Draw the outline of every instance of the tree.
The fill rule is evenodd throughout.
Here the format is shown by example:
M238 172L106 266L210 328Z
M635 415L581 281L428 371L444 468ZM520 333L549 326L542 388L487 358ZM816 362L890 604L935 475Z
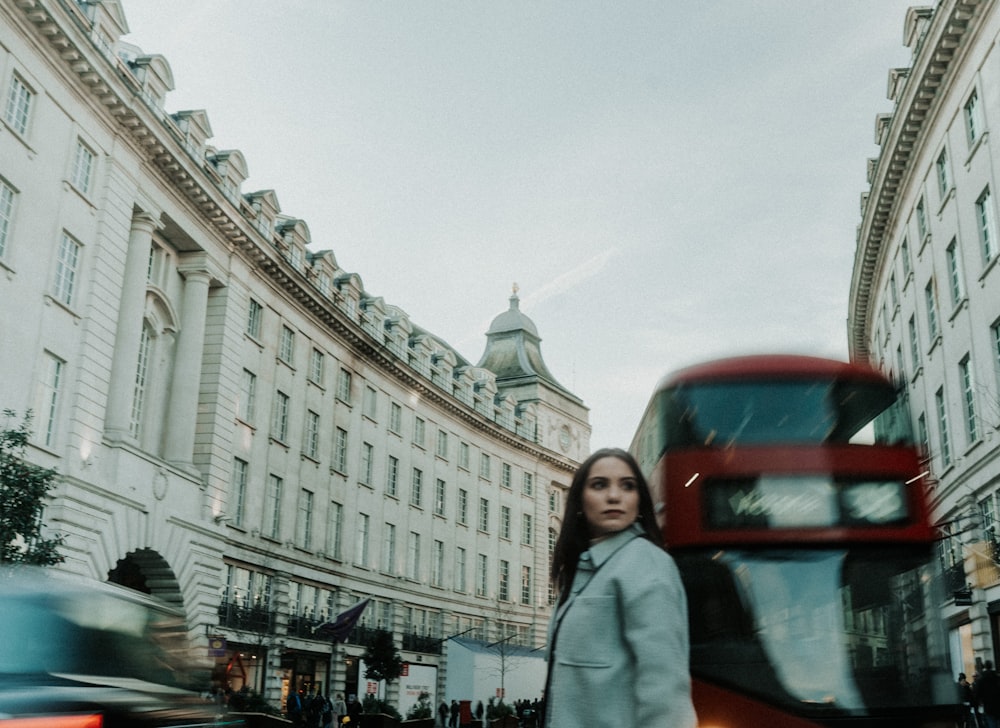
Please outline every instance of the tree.
M403 666L403 661L394 643L392 633L386 630L376 629L363 657L366 666L365 677L377 681L385 680L387 684L395 680L402 674Z
M10 428L7 422L17 414L11 410L4 410L5 422L0 434L0 564L21 564L50 565L61 563L65 558L56 551L63 543L64 537L42 538L42 515L46 495L54 486L56 471L28 463L24 456L30 432L31 413L27 414L18 427Z

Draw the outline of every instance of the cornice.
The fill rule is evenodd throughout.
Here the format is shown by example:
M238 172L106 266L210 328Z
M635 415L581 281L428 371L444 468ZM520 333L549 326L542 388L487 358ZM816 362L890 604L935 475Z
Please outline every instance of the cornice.
M942 0L934 12L930 26L920 44L901 97L897 102L888 127L880 141L881 151L875 170L858 234L849 299L848 326L848 341L851 359L867 361L869 357L868 334L873 316L872 305L873 286L887 231L894 217L902 184L909 172L912 159L922 140L921 136L938 100L938 92L978 10L994 0Z
M105 115L122 129L170 187L177 191L225 245L268 279L311 316L361 354L365 359L442 409L495 440L522 451L562 472L573 473L577 464L517 436L462 405L454 397L444 396L436 386L413 372L388 351L388 345L376 342L326 300L302 273L284 261L273 244L269 244L240 212L240 205L227 199L204 159L198 160L186 149L184 137L166 112L145 98L141 84L122 60L103 51L89 36L90 22L70 0L0 0L19 9L41 38L55 50L54 60L79 81L80 88L98 100Z

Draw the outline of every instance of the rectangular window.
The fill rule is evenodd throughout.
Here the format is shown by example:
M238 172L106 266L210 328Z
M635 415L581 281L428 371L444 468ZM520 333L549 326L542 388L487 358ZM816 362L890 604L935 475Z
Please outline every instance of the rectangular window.
M489 501L484 498L480 498L479 505L479 511L478 530L485 532L489 532Z
M389 430L397 433L401 432L402 406L395 402L391 402L390 407Z
M53 297L58 301L68 306L72 304L82 245L64 232L61 237L53 288Z
M991 199L991 194L988 186L980 196L976 204L976 211L982 252L984 263L990 263L996 255L996 241L997 237L995 215Z
M280 535L281 505L283 483L283 479L273 474L269 476L265 502L265 518L263 526L263 534L273 539L278 539Z
M967 137L970 147L974 145L978 140L981 134L981 126L982 128L980 107L977 90L973 90L964 107L964 114L966 126Z
M925 207L924 200L922 197L918 203L916 209L916 213L918 232L921 242L928 236L929 232Z
M355 563L362 567L367 568L369 561L369 516L363 513L359 513Z
M949 279L949 287L953 306L957 306L964 298L964 283L957 245L957 239L953 238L946 250L946 256Z
M434 511L435 515L445 516L446 482L441 478L436 479L435 486Z
M5 109L4 120L17 134L24 136L27 130L30 110L34 94L20 78L13 76L10 85Z
M426 424L424 419L420 417L414 417L413 444L423 448L425 440Z
M56 431L59 420L60 393L65 365L64 361L45 351L43 358L43 368L40 386L37 429L37 438L44 446L49 447L54 446L56 439Z
M522 491L523 495L528 496L533 496L533 473L523 472L522 487Z
M458 498L456 519L459 524L466 525L468 522L468 492L464 489L458 489Z
M491 466L490 457L488 454L482 453L480 459L479 477L489 480L491 476Z
M335 431L333 459L333 469L344 474L347 468L347 433L344 429L337 427Z
M386 494L396 498L398 491L398 479L399 459L393 456L389 456L388 461L386 488Z
M531 514L522 514L521 544L528 546L533 546L533 519Z
M232 523L237 526L242 526L243 522L245 507L246 490L248 477L248 462L235 457L232 477L231 510Z
M974 379L969 356L967 355L960 361L960 379L963 389L964 410L966 425L966 434L969 444L976 442L979 438L976 409Z
M411 531L409 535L407 562L407 577L414 581L419 581L419 571L421 546L419 533Z
M936 161L936 167L939 190L939 194L942 199L946 196L951 187L950 174L948 164L947 151L943 148Z
M946 405L944 397L943 388L939 388L935 394L935 401L938 418L939 430L939 441L942 464L943 468L948 468L951 464L951 452Z
M436 455L441 458L447 460L448 454L448 432L441 430L437 430L436 447Z
M410 503L415 506L420 507L422 502L422 470L413 467L410 499Z
M908 321L908 333L912 367L915 374L920 365L921 359L919 349L919 340L916 325L915 316L911 316Z
M140 336L139 349L136 368L136 373L134 382L132 406L130 416L130 434L134 437L138 438L141 432L148 380L149 354L150 356L151 341L148 328L143 326Z
M318 460L318 453L320 429L320 415L310 410L307 413L307 417L305 439L305 454L310 458L314 460Z
M904 276L904 277L908 278L912 271L908 244L908 240L904 238L901 244L900 250L900 254ZM905 286L905 280L904 282L904 288Z
M558 490L554 488L549 490L549 512L556 514L560 512L560 495Z
M341 369L338 376L337 389L337 398L344 402L349 404L351 401L351 396L352 374L346 370Z
M256 300L251 298L249 302L246 333L255 338L260 338L262 323L263 309L261 304Z
M237 418L249 424L253 424L256 401L256 375L248 370L244 369L243 372L240 397L237 404Z
M521 583L521 605L531 605L532 593L531 566L522 566Z
M377 390L370 386L366 386L365 389L363 403L363 415L368 418L374 421L377 419Z
M487 589L488 585L487 578L487 569L488 563L486 554L477 554L476 581L476 596L483 597L487 596Z
M281 329L279 344L279 349L278 356L284 362L290 365L293 363L294 343L295 334L292 329L283 325Z
M511 533L511 512L509 507L502 505L500 509L500 534L501 538L509 540Z
M372 485L373 469L373 461L374 449L372 444L363 441L362 447L359 478L361 483L368 485Z
M511 489L512 485L512 468L510 464L503 462L505 463L501 463L501 486L507 489Z
M0 180L0 260L4 257L12 226L15 195L15 190L2 180Z
M280 442L285 442L288 434L288 420L290 401L290 397L279 390L276 394L272 425L271 437Z
M458 466L466 470L470 470L470 447L468 443L460 442L459 445L459 461Z
M917 425L917 431L918 443L922 450L924 457L930 457L930 444L929 433L926 420L926 415L922 413L918 416Z
M322 351L312 348L308 373L308 380L322 387L325 362L325 357Z
M384 535L382 572L389 574L395 574L396 554L396 529L395 525L388 523L384 523Z
M306 489L301 489L299 497L296 524L296 542L303 548L307 550L312 549L312 517L314 494L310 491Z
M341 547L343 527L343 506L339 502L331 501L330 506L327 554L333 558L339 560L342 558L342 551Z
M932 345L939 335L937 308L933 279L927 283L925 290L925 302L928 325L929 338Z
M74 163L70 181L73 186L77 188L80 192L85 194L89 192L91 179L95 163L96 157L94 153L82 140L78 139L74 159Z
M431 582L433 586L439 587L443 586L444 558L444 542L439 540L434 540L433 545Z
M499 570L498 599L501 601L509 601L509 562L506 560L499 560Z
M455 591L463 593L467 591L466 574L466 549L457 546L455 558Z

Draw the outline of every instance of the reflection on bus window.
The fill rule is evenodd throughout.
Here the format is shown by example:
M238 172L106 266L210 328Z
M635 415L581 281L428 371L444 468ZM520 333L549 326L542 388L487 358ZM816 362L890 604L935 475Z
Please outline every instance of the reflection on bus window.
M676 555L690 600L704 607L690 613L692 675L730 686L773 703L786 705L808 715L870 714L872 710L911 706L952 700L945 650L936 630L927 630L925 603L936 603L927 561L896 547L862 548L856 547L813 550L741 549Z
M895 392L891 386L849 381L766 381L727 381L677 386L662 393L662 424L667 449L681 447L727 447L735 445L814 443L840 443L869 444L873 441L909 442L912 438L901 427L893 407Z

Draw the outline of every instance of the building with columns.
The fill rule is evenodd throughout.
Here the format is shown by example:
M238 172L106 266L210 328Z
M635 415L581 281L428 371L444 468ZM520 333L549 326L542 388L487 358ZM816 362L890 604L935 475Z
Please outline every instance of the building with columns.
M279 705L288 691L313 686L350 695L370 690L358 661L373 636L388 631L410 668L408 677L390 686L388 700L404 708L425 688L438 700L489 698L448 693L448 650L455 635L487 645L501 641L530 650L543 645L549 611L548 556L572 473L589 448L588 409L545 367L537 326L519 310L517 290L487 332L484 353L476 365L382 298L366 291L359 275L339 268L334 252L313 244L307 222L282 212L275 190L243 191L249 164L240 151L215 149L206 111L166 112L165 99L173 84L168 60L120 41L128 26L119 0L0 0L0 305L3 309L0 408L33 413L30 459L59 473L44 519L49 531L65 535L63 570L145 591L183 609L193 641L214 664L218 687L250 687ZM371 602L345 645L330 645L315 629L366 596Z
M990 134L1000 126L1000 8L994 0L940 0L935 6L910 8L904 20L904 42L912 51L911 66L889 71L888 94L893 109L876 118L875 133L881 154L868 165L870 189L863 197L849 304L848 333L852 359L870 361L895 378L908 401L913 433L924 450L933 482L933 508L942 529L941 556L948 598L943 610L950 632L953 669L971 674L982 660L1000 661L1000 369L1000 230L997 226L997 203L1000 181L1000 148Z

